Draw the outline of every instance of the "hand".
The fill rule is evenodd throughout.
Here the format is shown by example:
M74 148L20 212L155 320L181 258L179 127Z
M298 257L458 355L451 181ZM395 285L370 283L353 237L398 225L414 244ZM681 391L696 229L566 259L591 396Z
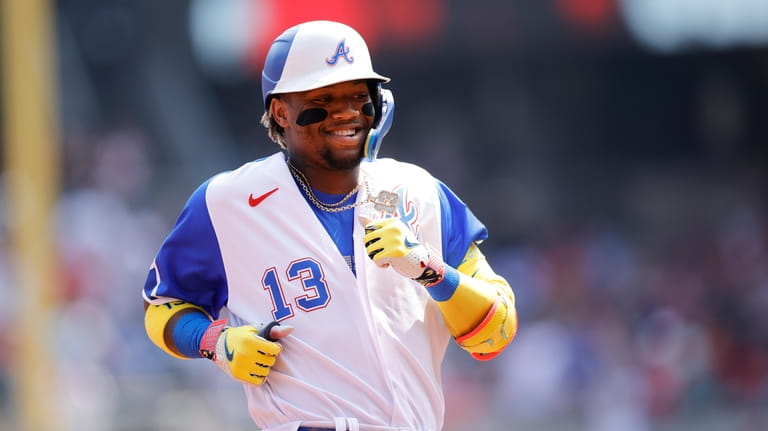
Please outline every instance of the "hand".
M229 327L222 330L216 339L215 348L215 353L210 357L225 373L238 380L256 385L260 385L264 382L282 349L278 343L259 336L259 330L252 325ZM269 328L268 339L277 340L284 338L293 331L293 327L276 325ZM214 331L218 321L211 324Z
M363 240L365 244L368 256L380 267L390 266L401 275L417 281L427 287L434 285L441 281L444 275L444 264L440 257L435 252L419 242L409 227L398 218L389 218L373 221L361 215L359 221L364 225L365 232Z

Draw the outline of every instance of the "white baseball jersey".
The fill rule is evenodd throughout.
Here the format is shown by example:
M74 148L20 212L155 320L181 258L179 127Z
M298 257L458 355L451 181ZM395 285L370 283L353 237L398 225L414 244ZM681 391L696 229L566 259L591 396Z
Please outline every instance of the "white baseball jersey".
M282 152L213 177L193 194L157 255L143 293L146 300L155 304L178 298L199 305L216 318L225 306L234 325L247 324L257 326L276 320L295 327L292 334L279 342L284 350L262 386L245 385L250 413L259 428L271 430L294 430L301 424L312 426L332 426L336 417L386 429L441 430L445 408L439 371L450 337L438 309L423 286L396 273L392 268L379 268L365 254L362 225L356 220L358 211L371 211L370 203L357 207L344 228L337 231L322 224L290 174ZM486 239L486 229L450 189L419 167L389 159L361 163L360 180L364 182L357 200L386 189L401 196L395 216L408 223L420 240L433 246L450 266L457 266L471 242ZM353 271L336 245L352 232Z

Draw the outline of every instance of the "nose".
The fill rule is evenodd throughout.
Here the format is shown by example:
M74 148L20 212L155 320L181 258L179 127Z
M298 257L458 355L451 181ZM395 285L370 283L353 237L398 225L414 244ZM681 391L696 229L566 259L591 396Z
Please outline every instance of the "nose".
M330 107L329 112L332 118L337 119L345 119L358 117L361 113L359 104L354 101L350 99L340 99Z

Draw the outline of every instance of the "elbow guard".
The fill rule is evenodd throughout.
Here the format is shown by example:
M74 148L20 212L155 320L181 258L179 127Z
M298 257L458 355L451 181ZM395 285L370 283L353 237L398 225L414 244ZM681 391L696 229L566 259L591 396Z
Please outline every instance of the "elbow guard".
M483 320L475 329L468 333L455 339L458 345L469 353L477 360L490 360L497 356L513 339L517 330L517 314L511 299L503 295L499 295Z
M171 321L192 310L205 313L203 309L199 307L184 301L174 301L157 305L150 304L145 311L145 329L151 341L168 354L177 358L184 359L190 359L177 352L171 334L166 334L166 329Z

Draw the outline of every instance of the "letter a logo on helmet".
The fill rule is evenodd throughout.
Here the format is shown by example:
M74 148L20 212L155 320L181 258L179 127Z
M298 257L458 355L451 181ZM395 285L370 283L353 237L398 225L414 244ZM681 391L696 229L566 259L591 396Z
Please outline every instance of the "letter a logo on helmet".
M345 46L345 40L341 40L337 47L334 55L326 60L329 65L333 65L337 63L340 57L344 58L348 63L354 63L354 58L349 55L350 49Z
M307 91L346 81L359 80L367 80L377 82L390 82L388 78L373 71L369 50L362 36L354 29L344 24L330 21L310 21L289 28L274 40L266 56L262 74L262 94L265 108L269 109L271 95L286 93Z

